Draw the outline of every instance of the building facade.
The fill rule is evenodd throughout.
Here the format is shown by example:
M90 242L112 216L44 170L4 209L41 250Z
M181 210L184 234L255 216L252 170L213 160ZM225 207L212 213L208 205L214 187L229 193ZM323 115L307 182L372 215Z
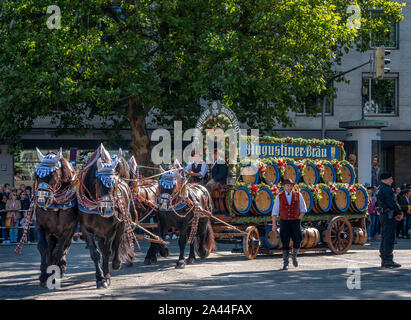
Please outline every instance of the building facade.
M385 49L389 49L391 53L387 56L391 61L387 66L391 70L385 73L382 80L376 80L368 65L349 73L345 76L349 84L343 82L333 83L337 91L337 98L328 105L325 120L325 137L344 141L347 154L356 154L359 165L366 157L366 163L361 167L368 168L367 179L358 182L365 183L371 183L371 159L373 155L378 155L381 169L392 172L396 186L411 182L411 60L411 7L408 5L403 8L404 19L399 23L392 23L389 33L372 35L372 49L363 53L352 51L345 55L341 66L335 67L342 72L369 61L370 56L375 57L375 48L384 45ZM321 116L307 118L303 109L301 113L292 113L291 116L295 124L293 128L276 128L281 136L288 136L308 138L321 138ZM373 132L375 128L365 128L370 131L369 152L373 154L364 155L364 148L358 145L359 139L353 138L353 131L340 126L342 122L362 119L362 108L364 108L364 120L377 121L384 124L377 132ZM354 136L358 136L364 134L358 128ZM382 14L376 10L373 14Z

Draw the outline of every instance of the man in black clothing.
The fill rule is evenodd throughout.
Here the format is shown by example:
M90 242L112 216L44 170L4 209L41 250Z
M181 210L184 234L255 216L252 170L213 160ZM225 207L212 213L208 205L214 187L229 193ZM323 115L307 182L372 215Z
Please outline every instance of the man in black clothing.
M396 225L396 221L402 221L403 215L395 199L394 193L391 187L393 180L391 173L384 173L379 176L381 181L377 193L377 206L380 211L380 217L382 229L380 251L380 256L382 260L381 267L386 268L394 268L401 267L401 265L393 261L393 254L395 239Z
M211 178L210 180L206 185L207 190L211 193L217 188L221 185L225 185L226 183L228 168L225 162L221 163L218 163L217 158L218 160L218 154L216 149L214 152L214 163L211 168Z

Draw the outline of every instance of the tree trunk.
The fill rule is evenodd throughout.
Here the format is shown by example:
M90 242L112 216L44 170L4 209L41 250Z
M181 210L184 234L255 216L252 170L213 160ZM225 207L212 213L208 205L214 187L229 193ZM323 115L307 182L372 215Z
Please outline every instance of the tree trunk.
M137 164L147 166L152 166L151 157L150 143L146 128L146 120L145 122L146 114L144 111L142 103L136 99L130 98L128 106L128 114L130 123L131 135L131 147L133 151L134 156L136 160ZM151 170L139 170L142 175L152 174L154 172Z

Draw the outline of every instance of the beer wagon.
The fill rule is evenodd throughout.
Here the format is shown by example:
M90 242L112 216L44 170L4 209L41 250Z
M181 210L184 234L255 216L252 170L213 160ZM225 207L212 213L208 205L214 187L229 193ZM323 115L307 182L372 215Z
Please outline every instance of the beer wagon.
M258 159L242 161L236 168L237 182L232 186L226 186L213 192L212 197L216 211L212 224L217 242L235 244L232 252L242 252L249 259L253 259L259 254L270 254L281 252L282 244L278 233L272 232L271 213L276 195L281 191L281 180L290 178L297 183L295 187L299 189L303 196L308 210L302 221L302 230L303 238L300 251L331 251L336 254L344 254L352 247L367 246L366 222L368 205L368 193L363 185L355 183L355 170L345 159L345 153L342 142L334 140L305 139L261 137L259 144L248 145L248 154L251 158L258 155Z

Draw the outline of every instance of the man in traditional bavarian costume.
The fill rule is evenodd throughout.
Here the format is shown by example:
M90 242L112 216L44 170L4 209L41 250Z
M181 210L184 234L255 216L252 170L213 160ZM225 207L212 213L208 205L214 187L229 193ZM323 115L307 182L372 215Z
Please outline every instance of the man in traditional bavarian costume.
M198 183L203 184L206 179L207 173L207 166L205 161L201 160L200 155L196 153L193 151L191 155L194 159L194 161L186 166L185 170L186 174L187 174L191 177L191 181L194 182Z
M277 234L277 216L280 215L280 236L283 247L283 266L282 270L288 270L289 258L289 249L290 238L293 240L292 259L294 267L298 267L297 256L302 239L301 228L301 220L307 211L306 205L302 195L300 192L293 190L294 183L291 179L287 179L283 182L284 190L280 192L275 201L272 213L272 231Z

